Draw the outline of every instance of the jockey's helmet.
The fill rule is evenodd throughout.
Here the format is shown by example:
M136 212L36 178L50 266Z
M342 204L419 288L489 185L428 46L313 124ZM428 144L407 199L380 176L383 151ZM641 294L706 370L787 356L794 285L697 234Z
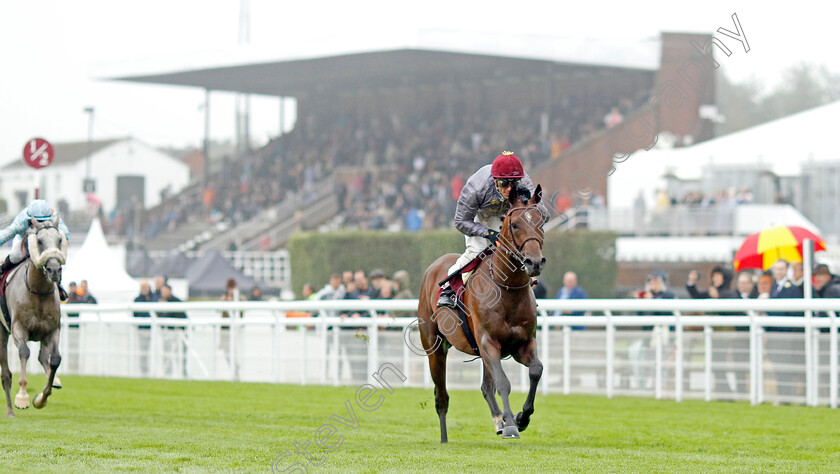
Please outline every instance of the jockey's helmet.
M44 221L52 219L53 215L52 210L49 205L44 199L38 199L31 202L27 208L27 214L32 217L39 221Z
M518 178L520 179L524 177L524 171L523 166L519 158L509 151L505 151L493 161L491 169L491 174L493 178Z

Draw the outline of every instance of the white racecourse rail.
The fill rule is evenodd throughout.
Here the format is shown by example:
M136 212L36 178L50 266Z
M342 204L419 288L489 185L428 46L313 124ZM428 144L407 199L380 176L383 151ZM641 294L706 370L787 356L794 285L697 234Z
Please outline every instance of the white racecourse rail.
M753 404L776 401L836 407L838 395L838 324L835 310L840 308L840 299L706 300L592 300L540 300L537 337L540 357L544 365L541 392L644 396L675 399L748 400ZM417 300L342 300L332 301L136 303L117 305L63 305L61 349L64 358L59 372L110 376L183 378L209 380L232 380L281 383L346 385L363 383L385 362L391 362L407 376L405 386L432 387L428 367L420 344L416 316ZM483 364L453 349L448 358L448 386L479 389ZM528 370L509 359L503 365L516 390L528 390ZM162 312L185 312L188 319L158 317ZM804 316L765 316L767 312L802 312ZM340 318L340 312L359 313L365 317ZM573 311L586 312L584 316L555 315ZM132 317L133 312L148 312L149 318ZM30 370L41 369L32 357Z

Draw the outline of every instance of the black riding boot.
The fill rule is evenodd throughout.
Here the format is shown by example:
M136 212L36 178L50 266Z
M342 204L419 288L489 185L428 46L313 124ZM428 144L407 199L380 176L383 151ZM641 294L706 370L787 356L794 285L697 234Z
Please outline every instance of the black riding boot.
M11 269L14 265L11 261L9 256L7 256L0 267L0 274L2 274L6 272Z
M454 291L451 287L447 281L444 286L438 301L437 306L440 307L446 306L447 307L456 307L455 295Z

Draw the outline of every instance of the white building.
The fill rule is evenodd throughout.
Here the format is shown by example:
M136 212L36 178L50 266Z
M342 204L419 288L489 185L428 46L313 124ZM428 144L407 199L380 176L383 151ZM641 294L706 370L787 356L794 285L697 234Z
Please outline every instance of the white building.
M121 138L101 141L54 144L54 158L51 165L40 169L31 168L21 160L3 167L0 176L0 196L5 199L11 210L20 209L34 197L36 187L40 192L40 196L55 205L62 199L66 200L73 211L84 209L89 203L83 187L85 179L88 175L95 181L95 195L107 215L119 204L129 203L135 197L147 208L160 203L162 190L167 189L173 193L178 192L189 183L189 167L180 160L161 152L133 138Z

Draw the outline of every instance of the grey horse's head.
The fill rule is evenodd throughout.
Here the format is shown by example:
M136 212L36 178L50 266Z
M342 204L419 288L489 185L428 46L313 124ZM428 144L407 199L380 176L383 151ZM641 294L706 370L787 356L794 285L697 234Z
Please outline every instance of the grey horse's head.
M51 221L39 221L34 218L30 220L31 226L28 232L27 241L31 260L36 267L41 270L50 282L60 283L62 268L66 260L67 250L67 238L58 228L58 218L57 214Z

